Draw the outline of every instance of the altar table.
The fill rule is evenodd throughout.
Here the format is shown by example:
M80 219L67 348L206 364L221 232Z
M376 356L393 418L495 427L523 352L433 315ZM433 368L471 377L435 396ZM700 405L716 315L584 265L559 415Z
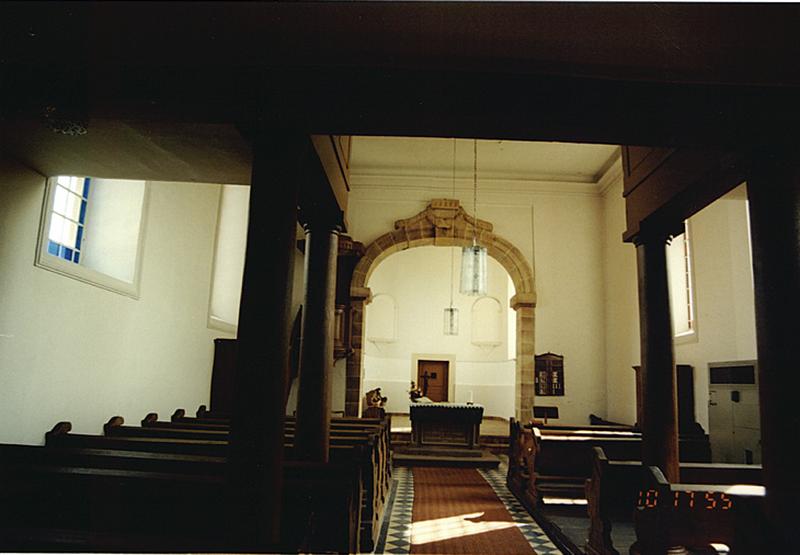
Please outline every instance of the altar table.
M412 429L412 444L417 447L448 447L478 449L480 427L484 409L483 405L439 402L411 403L409 411Z

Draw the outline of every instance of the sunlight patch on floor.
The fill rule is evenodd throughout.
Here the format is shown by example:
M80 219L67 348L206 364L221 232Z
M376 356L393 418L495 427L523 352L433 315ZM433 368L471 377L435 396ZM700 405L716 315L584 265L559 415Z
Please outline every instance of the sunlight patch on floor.
M485 512L477 512L455 516L411 523L411 544L419 545L461 537L484 533L503 529L515 527L515 523L511 521L482 521L476 522L471 519L481 518Z

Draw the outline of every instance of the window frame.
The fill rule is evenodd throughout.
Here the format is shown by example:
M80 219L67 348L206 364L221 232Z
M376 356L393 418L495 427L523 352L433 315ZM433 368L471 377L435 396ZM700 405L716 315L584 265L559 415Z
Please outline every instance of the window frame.
M34 264L35 266L136 300L140 299L141 271L147 214L150 182L144 179L144 189L142 197L142 207L137 242L136 259L134 263L134 280L130 283L113 277L85 266L81 263L85 258L82 248L80 262L69 261L48 252L49 233L58 176L51 176L46 179L44 198L42 205ZM85 242L92 232L88 208L84 221L84 229L82 241ZM92 202L90 196L87 202ZM83 176L93 178L95 176Z

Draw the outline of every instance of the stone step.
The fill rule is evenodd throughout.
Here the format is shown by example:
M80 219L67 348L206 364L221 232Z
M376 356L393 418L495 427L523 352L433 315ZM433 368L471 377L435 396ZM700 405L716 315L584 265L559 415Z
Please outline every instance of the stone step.
M404 453L402 449L393 453L392 460L393 465L398 466L432 466L455 467L488 468L497 468L500 462L496 456L486 450L481 450L477 456L473 454L466 456L455 454L448 455L445 450L431 450L431 454L423 454L416 450L410 453Z

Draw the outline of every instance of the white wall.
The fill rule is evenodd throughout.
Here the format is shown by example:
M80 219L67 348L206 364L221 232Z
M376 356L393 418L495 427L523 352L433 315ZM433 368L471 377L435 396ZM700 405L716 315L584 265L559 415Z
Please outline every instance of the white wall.
M607 383L607 404L606 419L632 425L636 420L636 394L634 366L640 364L640 349L636 252L633 244L623 243L622 235L626 228L622 178L621 173L607 188L603 196L604 218L603 241L603 258L605 289L605 324Z
M44 435L57 421L71 420L75 432L98 433L110 416L120 415L134 425L152 410L167 419L178 406L193 411L200 403L208 403L214 338L226 335L206 328L214 233L220 186L216 185L179 183L151 183L147 213L140 299L136 300L33 266L46 178L10 160L0 158L0 262L0 442L37 444L43 442Z
M603 244L603 201L600 195L585 189L556 184L541 190L518 183L496 182L482 191L479 187L478 216L494 224L494 232L513 243L534 268L537 295L535 347L537 353L553 352L565 355L565 396L538 399L537 404L560 406L561 423L587 423L589 413L602 414L606 412L606 361ZM350 234L356 239L367 244L393 228L395 220L411 217L423 210L431 199L454 196L440 188L427 187L423 178L414 183L364 177L355 180L349 199ZM455 196L472 213L472 189L459 188ZM441 316L437 316L437 325L441 327Z
M712 362L756 359L755 315L746 199L726 197L718 200L695 215L689 221L696 296L697 341L675 344L675 363L692 365L694 369L696 417L698 421L708 433L708 363Z
M696 305L696 337L692 340L677 339L674 346L675 361L679 364L689 364L694 367L696 419L708 433L708 362L756 359L754 303L745 196L740 192L718 200L689 219ZM604 259L606 288L606 321L608 384L608 419L632 424L635 419L635 376L631 366L640 363L640 349L635 247L622 243L620 238L625 226L621 182L615 182L604 195L605 223Z
M367 305L365 321L365 391L378 386L389 399L386 409L390 412L408 412L408 391L411 379L416 380L415 360L448 356L452 358L449 377L454 387L452 402L469 401L469 392L473 391L473 402L485 405L485 414L506 417L513 415L514 395L514 361L507 360L506 327L509 295L507 273L495 260L488 259L488 295L499 301L501 309L497 334L499 341L496 345L475 345L473 333L480 339L486 336L485 322L474 322L471 309L478 298L460 294L458 289L461 249L428 246L411 249L393 254L383 261L372 275L368 284L374 296L388 296L394 300L397 313L386 315L396 321L396 339L391 342L384 341L385 333L375 334L374 329L387 329L372 304ZM444 309L450 305L450 276L452 273L453 306L459 309L459 334L451 337L443 333ZM369 340L377 334L382 340ZM451 253L453 269L451 273Z
M239 310L247 237L250 188L246 186L224 185L221 190L217 224L215 246L209 320L211 325L227 331L233 331L238 326Z

